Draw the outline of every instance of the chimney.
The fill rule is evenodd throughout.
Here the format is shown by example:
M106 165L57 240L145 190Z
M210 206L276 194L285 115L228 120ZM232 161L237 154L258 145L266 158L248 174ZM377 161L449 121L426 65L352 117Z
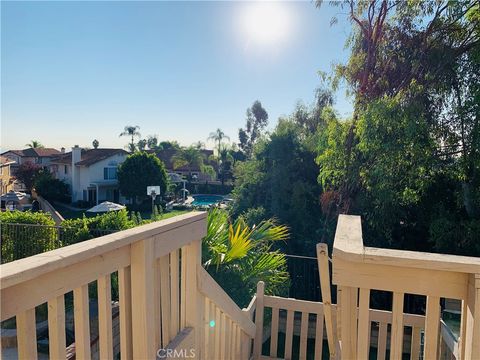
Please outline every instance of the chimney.
M72 198L72 204L83 198L83 193L81 188L80 190L80 179L79 168L77 168L75 164L81 160L81 155L82 149L76 144L72 149L72 165L71 163L72 169L71 173L72 179L71 183L72 185L72 192L71 190Z
M63 154L65 153L65 149L63 146L60 151L61 151L62 155Z
M72 166L78 162L81 161L81 151L82 149L77 145L75 145L72 149Z

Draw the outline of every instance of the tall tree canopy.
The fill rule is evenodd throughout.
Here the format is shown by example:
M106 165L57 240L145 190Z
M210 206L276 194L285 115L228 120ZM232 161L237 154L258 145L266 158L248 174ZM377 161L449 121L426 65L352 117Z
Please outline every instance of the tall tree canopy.
M137 200L146 198L146 192L147 186L160 186L162 195L163 193L164 195L167 187L167 174L163 163L153 154L148 154L145 152L136 152L136 153L129 155L125 161L118 167L118 177L120 192L125 196Z
M261 135L268 123L268 113L263 107L260 101L256 100L251 107L247 109L246 116L246 124L245 128L239 129L239 145L240 149L244 152L247 157L251 157L253 152L253 147Z
M326 203L327 198L335 202L330 211L362 214L373 237L384 238L395 247L429 248L432 243L435 250L463 253L474 251L480 252L480 245L474 241L472 229L477 226L480 213L480 172L479 77L480 13L478 1L397 1L379 0L357 1L350 0L332 3L347 10L352 26L352 33L348 45L352 53L347 63L337 65L333 81L335 87L340 80L347 83L355 101L354 114L350 121L330 125L327 129L325 142L319 144L317 161L320 166L320 180L326 190L322 196L322 203ZM438 218L447 218L463 227L457 247L449 245L440 234L448 233L451 239L459 238L452 228L439 230ZM419 239L429 239L431 244L419 244ZM428 197L440 192L443 196L432 199Z

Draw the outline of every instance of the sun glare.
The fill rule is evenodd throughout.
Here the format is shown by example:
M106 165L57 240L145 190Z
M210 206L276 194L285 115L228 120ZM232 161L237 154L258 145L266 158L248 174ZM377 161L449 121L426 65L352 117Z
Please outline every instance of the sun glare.
M249 3L244 10L242 15L241 22L242 29L247 37L247 44L253 44L265 46L278 44L286 40L290 29L290 18L286 6L282 2L264 1Z

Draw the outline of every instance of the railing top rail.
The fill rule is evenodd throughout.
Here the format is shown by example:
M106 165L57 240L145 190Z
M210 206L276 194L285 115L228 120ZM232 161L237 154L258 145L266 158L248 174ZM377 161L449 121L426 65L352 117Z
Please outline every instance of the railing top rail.
M29 257L11 262L6 264L0 265L0 289L4 289L25 281L35 278L43 274L57 270L73 264L81 262L95 256L100 256L109 252L131 244L137 241L155 236L163 233L195 222L204 221L207 215L205 212L191 212L182 215L107 235Z
M340 215L338 220L334 243L334 250L333 255L344 260L365 263L425 269L480 274L480 258L463 256L399 250L368 247L364 247L363 242L360 216L346 215Z

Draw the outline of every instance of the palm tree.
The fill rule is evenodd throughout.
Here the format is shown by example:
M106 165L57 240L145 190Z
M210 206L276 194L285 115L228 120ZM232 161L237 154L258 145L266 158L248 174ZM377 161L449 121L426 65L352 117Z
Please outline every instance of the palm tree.
M204 251L202 260L207 270L235 301L241 307L246 305L255 292L257 281L264 281L266 286L265 293L279 295L285 294L289 286L289 278L285 255L281 252L272 250L273 243L287 240L289 235L287 227L276 223L273 219L263 221L251 227L247 225L242 216L233 222L225 211L214 207L208 214L207 227L207 234L203 239Z
M217 148L217 150L219 153L221 144L224 139L230 140L230 139L220 128L216 128L218 129L214 132L211 132L208 138L208 140L212 140L217 143L218 143Z
M30 148L44 148L44 147L39 141L35 140L31 140L31 142L24 145Z
M186 166L188 170L189 174L190 181L192 177L191 175L192 169L197 166L202 172L206 167L204 164L205 156L195 145L179 149L172 158L173 164L174 169L178 169L180 167Z
M216 160L218 164L218 170L220 177L222 185L224 185L228 173L234 160L234 158L232 155L232 148L227 145L223 144L224 145L219 148Z
M134 152L136 148L135 141L135 137L139 137L141 136L139 132L140 127L138 126L134 126L128 125L124 127L124 131L119 135L120 137L125 136L129 136L131 137L131 141L128 146L129 150L132 152Z

